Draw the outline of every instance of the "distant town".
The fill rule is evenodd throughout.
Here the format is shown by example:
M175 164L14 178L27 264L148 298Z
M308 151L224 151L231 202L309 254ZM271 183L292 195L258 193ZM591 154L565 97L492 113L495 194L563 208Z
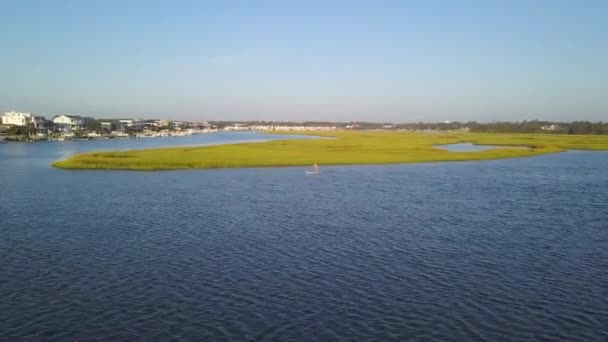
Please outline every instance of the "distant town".
M3 113L0 128L0 141L28 141L88 139L141 138L191 135L224 131L321 131L344 130L394 130L433 133L449 131L511 133L593 134L608 134L608 123L598 122L594 123L586 121L562 122L541 121L537 120L516 122L499 122L487 123L448 121L437 123L404 123L400 124L388 123L353 122L316 122L236 121L203 121L197 122L155 119L126 118L118 119L98 119L91 117L65 114L55 115L50 119L27 112L10 111Z
M234 122L209 122L205 121L197 122L169 120L129 118L115 119L98 119L91 117L63 114L54 116L50 119L30 113L10 111L3 114L0 127L0 140L9 141L27 141L85 139L139 138L177 136L183 136L196 134L211 133L221 131L308 131L331 130L337 129L336 125L325 125L313 126L302 124L284 123L260 124L262 123L249 124Z

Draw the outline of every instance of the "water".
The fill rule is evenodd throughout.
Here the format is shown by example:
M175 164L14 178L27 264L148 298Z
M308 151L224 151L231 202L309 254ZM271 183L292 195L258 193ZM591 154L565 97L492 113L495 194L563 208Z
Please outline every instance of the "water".
M104 148L108 142L81 143L0 144L0 339L142 341L163 340L220 341L419 340L468 341L530 340L605 341L608 335L608 152L576 152L498 161L333 167L323 166L323 174L313 177L303 174L310 168L279 168L142 172L64 171L48 167L49 163L70 151ZM205 135L205 142L259 139L259 134ZM152 139L110 142L113 148L128 148L135 144L162 144Z
M436 146L436 147L448 150L454 152L464 152L481 151L499 148L507 148L505 147L514 148L525 148L523 147L504 146L482 145L477 145L470 143L455 143L457 144L452 144L440 145Z

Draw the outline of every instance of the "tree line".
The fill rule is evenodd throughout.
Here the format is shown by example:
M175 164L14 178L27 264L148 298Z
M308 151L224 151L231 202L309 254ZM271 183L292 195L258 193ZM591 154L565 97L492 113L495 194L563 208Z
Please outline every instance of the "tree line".
M532 121L510 122L502 122L480 123L472 121L468 122L423 123L409 123L396 125L398 129L422 130L468 130L474 132L499 133L539 133L562 134L573 134L588 135L592 134L597 135L608 134L608 122L594 122L584 121L562 122L531 120Z

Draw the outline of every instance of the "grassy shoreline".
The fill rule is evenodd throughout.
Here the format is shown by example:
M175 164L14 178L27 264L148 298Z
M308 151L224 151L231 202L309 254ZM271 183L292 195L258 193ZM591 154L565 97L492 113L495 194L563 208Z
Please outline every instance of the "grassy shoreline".
M338 131L334 132L312 132L307 134L336 139L292 140L287 139L270 141L194 147L170 147L150 149L108 152L91 152L73 156L65 160L54 162L52 166L63 169L82 170L128 170L145 171L253 167L273 167L306 166L316 163L326 165L387 164L428 162L485 160L536 156L551 153L562 152L570 149L591 150L608 150L608 136L539 135L533 134L465 133L424 134L389 131L372 132L363 131ZM470 142L474 144L505 146L505 148L471 152L452 152L435 146L462 142Z

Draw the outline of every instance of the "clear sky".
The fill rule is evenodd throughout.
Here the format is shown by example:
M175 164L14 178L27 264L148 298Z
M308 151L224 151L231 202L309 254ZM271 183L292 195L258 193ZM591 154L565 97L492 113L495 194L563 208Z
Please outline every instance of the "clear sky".
M608 121L608 0L518 0L322 1L161 1L109 0L37 1L0 1L0 110L32 111L47 116L62 113L107 117L131 117L209 120L353 120L402 122L417 121L472 120L484 121L536 119Z

